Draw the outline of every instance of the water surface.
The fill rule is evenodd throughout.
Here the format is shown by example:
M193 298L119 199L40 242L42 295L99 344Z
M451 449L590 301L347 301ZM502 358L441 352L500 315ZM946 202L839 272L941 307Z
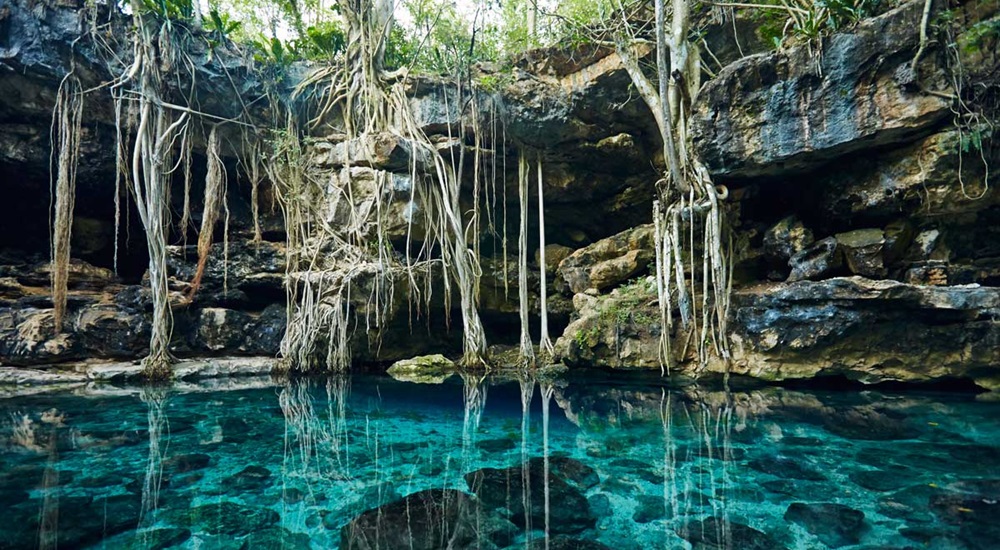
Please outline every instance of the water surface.
M798 391L778 388L738 391L694 387L668 389L655 380L635 384L596 379L567 384L455 377L442 385L415 385L376 376L252 382L234 390L101 387L62 393L0 399L0 548L391 548L401 546L419 548L702 548L996 548L1000 539L1000 405L963 394Z

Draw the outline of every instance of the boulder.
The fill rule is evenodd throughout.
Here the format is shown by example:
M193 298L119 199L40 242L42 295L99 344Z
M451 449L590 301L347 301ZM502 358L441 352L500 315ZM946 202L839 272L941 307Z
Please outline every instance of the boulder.
M835 548L859 543L866 527L864 513L844 505L833 503L811 503L793 502L788 508L784 516L785 520L802 526L828 547Z
M883 231L879 229L859 229L845 233L840 233L835 236L838 246L842 250L847 265L851 272L857 275L874 279L883 279L887 274L884 258L884 252L886 241Z
M786 282L794 282L804 280L818 280L836 275L843 265L843 254L835 237L828 237L815 243L811 246L793 255L788 262L792 270Z
M775 265L784 268L792 257L809 247L814 241L813 233L803 223L797 216L789 216L779 221L765 232L763 239L763 248L765 256Z
M397 361L387 370L387 374L396 380L414 383L435 384L440 384L457 372L457 366L454 362L439 354L435 354Z
M464 476L469 487L486 507L506 510L512 522L524 528L527 515L534 526L544 526L546 520L545 489L547 485L551 503L559 503L549 509L549 531L558 534L569 534L578 533L595 525L596 521L583 491L599 482L595 472L587 466L570 458L551 458L548 480L544 474L544 459L533 458L525 464L504 469L486 468L469 473ZM525 475L529 481L525 485Z
M570 366L596 366L618 368L660 368L659 352L660 318L657 302L657 292L651 278L643 278L614 290L608 295L591 296L587 294L576 294L573 299L576 316L555 343L555 356Z
M557 270L559 265L563 260L574 252L574 249L560 244L549 244L545 246L546 269L549 274L554 274ZM536 250L535 259L535 264L540 265L541 254Z
M576 251L564 259L558 267L558 271L575 294L591 288L601 290L614 287L642 272L656 256L653 247L653 225L647 224L614 235Z
M752 550L778 550L786 548L769 534L763 532L741 523L735 522L723 517L710 517L703 520L692 521L675 530L678 535L690 543L694 550L724 550L731 549Z
M763 458L751 460L748 464L754 470L772 475L784 479L788 479L808 481L823 481L827 478L823 474L798 460L789 457L778 455L773 455Z

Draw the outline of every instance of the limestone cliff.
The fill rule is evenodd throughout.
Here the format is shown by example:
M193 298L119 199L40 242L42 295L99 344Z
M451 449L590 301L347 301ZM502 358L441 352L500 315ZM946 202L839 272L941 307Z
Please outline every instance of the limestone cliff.
M726 208L733 233L734 285L730 325L734 358L707 368L772 380L837 375L864 382L969 379L992 390L1000 381L1000 195L987 177L1000 156L989 138L970 149L967 128L956 117L956 99L970 93L956 87L953 51L935 45L923 56L915 73L906 71L917 50L922 2L911 2L817 42L767 52L759 40L744 57L733 44L733 24L708 25L706 38L725 65L705 84L695 104L694 145L715 179L731 189ZM656 353L660 328L655 289L646 281L653 255L649 224L654 181L663 162L655 126L614 52L588 46L576 51L548 50L526 54L509 71L481 66L473 77L492 86L474 86L475 114L450 80L412 76L407 91L414 117L444 155L489 145L493 157L491 225L475 237L483 254L479 300L490 343L517 342L517 277L514 257L517 213L517 151L526 151L544 167L551 329L558 336L557 357L571 367L660 368ZM91 87L110 79L89 45L74 43L84 19L77 8L13 1L0 7L0 222L0 364L31 365L142 356L148 339L149 298L143 290L144 246L134 216L114 235L113 116L106 98L88 103L74 238L68 328L55 335L47 284L49 119L59 76L73 64ZM284 330L284 227L266 182L261 191L263 241L252 242L251 194L234 157L229 155L231 227L228 245L215 244L197 301L175 312L174 352L180 355L275 355ZM404 201L412 158L407 143L387 134L353 144L334 132L316 132L307 143L305 165L318 179L331 179L347 165L354 171L354 200L386 207L390 236L403 240L412 219L419 239L419 205ZM412 323L404 302L380 339L355 330L357 362L385 362L427 352L456 353L460 339L436 300L431 314ZM260 77L237 52L195 50L203 109L223 117L242 100L268 119ZM988 103L1000 96L996 37L974 50L961 49L962 70L984 90L975 100ZM187 291L197 254L175 227L170 262L172 290ZM997 9L971 1L951 7L958 31L998 17ZM392 174L393 196L373 196L363 175L376 171ZM529 277L533 326L537 326L538 272ZM462 203L473 200L472 174L464 174ZM359 166L356 151L362 146L376 153ZM111 269L115 241L119 248L117 276ZM305 68L290 69L288 88ZM700 374L691 363L680 365L685 374ZM537 243L535 215L529 242Z

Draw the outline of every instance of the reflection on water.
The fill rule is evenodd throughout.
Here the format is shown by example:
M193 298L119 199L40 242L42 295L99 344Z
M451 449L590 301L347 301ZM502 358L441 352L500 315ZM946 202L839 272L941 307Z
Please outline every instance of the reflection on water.
M807 392L775 388L743 392L602 382L552 383L523 374L506 381L468 375L441 385L414 385L373 377L336 377L249 384L244 390L95 388L79 394L38 395L0 400L0 548L616 548L770 549L775 548L995 548L1000 536L999 404L977 401L970 395Z

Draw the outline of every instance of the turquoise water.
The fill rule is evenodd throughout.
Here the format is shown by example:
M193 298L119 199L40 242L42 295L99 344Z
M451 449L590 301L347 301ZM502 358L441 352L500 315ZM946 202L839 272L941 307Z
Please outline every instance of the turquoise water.
M466 548L805 548L1000 548L1000 405L963 394L798 391L778 388L728 392L700 387L668 389L655 380L613 384L602 377L566 384L452 378L443 385L414 385L383 378L357 377L290 381L250 380L226 391L191 385L169 390L102 387L0 400L0 548Z

